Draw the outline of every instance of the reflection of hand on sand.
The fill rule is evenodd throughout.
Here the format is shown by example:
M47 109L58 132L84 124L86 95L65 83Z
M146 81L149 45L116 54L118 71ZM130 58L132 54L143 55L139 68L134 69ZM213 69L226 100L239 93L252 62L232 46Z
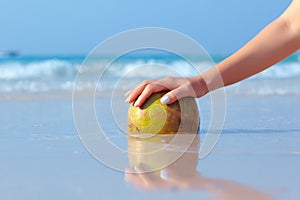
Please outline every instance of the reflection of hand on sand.
M172 190L190 189L199 190L203 190L212 194L217 199L239 200L256 199L262 200L267 199L273 199L270 195L251 187L239 184L233 181L210 178L206 178L196 171L198 160L199 139L199 135L196 136L194 140L185 153L168 166L161 169L160 168L165 165L160 165L160 161L164 162L168 158L170 154L174 154L174 149L181 149L181 147L177 148L173 147L158 151L159 154L151 155L146 155L159 147L161 148L169 143L175 137L171 135L157 135L150 139L146 139L128 137L128 151L129 149L128 157L131 165L131 169L127 169L125 175L126 180L138 188L148 190L161 190L165 189ZM186 146L183 139L182 145ZM160 169L154 171L152 169Z

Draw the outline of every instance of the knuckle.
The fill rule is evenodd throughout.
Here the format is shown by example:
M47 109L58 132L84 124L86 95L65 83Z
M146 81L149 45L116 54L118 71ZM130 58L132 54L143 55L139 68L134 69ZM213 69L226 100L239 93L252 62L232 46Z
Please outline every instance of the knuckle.
M177 92L173 90L173 91L170 92L170 95L172 99L177 99L178 97L178 96Z
M174 79L174 77L168 76L169 77L165 77L164 80L166 81L170 81Z
M141 82L141 85L145 85L152 84L150 83L157 81L155 80L145 80Z
M153 84L149 83L151 84L149 84L145 87L145 91L150 92L152 92L154 87Z
M149 80L145 80L141 82L141 85L146 85L150 83L150 81Z

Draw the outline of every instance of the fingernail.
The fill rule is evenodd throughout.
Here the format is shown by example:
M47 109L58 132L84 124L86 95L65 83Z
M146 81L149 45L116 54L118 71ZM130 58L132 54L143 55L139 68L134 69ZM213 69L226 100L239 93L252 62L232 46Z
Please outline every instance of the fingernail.
M170 100L171 99L167 96L163 96L160 101L162 104L167 104Z
M125 93L125 97L126 96L132 91L130 89L129 91Z
M129 102L129 97L127 97L124 102L127 103Z
M139 103L139 101L137 101L132 105L135 107L137 107Z

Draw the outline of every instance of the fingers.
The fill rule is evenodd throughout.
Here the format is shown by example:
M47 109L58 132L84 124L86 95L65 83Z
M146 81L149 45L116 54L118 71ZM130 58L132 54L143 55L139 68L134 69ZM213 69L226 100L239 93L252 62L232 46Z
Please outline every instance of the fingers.
M162 104L171 104L178 100L179 99L183 97L182 91L181 88L177 88L169 92L162 97L160 101L161 101Z
M138 85L134 88L129 91L125 94L126 98L125 102L130 103L134 102L138 96L142 93L144 89L147 85L148 84L152 82L152 80L146 80L148 81L143 81L142 83Z
M138 107L142 105L151 94L154 93L164 90L168 89L167 88L160 84L152 83L150 84L148 84L144 89L140 95L137 99L134 105L134 106Z
M190 83L190 82L185 79L182 79L182 81L176 88L172 88L172 90L166 94L161 98L161 103L164 104L171 104L180 99L186 97L195 97L197 96L196 93Z
M173 84L174 84L172 81L164 79L160 80L156 80L158 81L151 80L148 80L143 82L137 86L133 89L126 93L125 96L127 95L127 99L124 102L131 103L135 101L134 106L139 107L143 104L148 97L153 93L160 92L160 91L172 89L174 87Z
M193 88L188 80L184 78L180 78L168 77L157 81L151 80L145 81L140 84L125 94L127 98L125 102L130 103L134 102L135 100L134 106L139 107L144 103L149 96L153 93L159 92L165 90L171 90L171 91L164 95L161 99L161 103L164 104L171 104L180 99L187 96L191 96L196 97L195 92Z
M135 103L134 104L135 107L137 107L141 106L148 97L154 92L152 88L151 89L149 85L147 85L144 89L140 95L137 99Z
M132 89L130 90L129 91L125 93L125 97L127 98L132 91Z

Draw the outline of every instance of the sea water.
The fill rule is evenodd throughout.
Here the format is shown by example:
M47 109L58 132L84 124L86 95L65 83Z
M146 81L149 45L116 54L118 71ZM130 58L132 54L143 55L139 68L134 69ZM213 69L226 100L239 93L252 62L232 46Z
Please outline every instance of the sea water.
M0 94L15 93L23 92L28 93L55 92L69 92L73 90L75 78L79 71L82 63L85 60L85 56L23 56L12 58L0 58ZM99 71L105 69L105 73L102 78L102 85L96 89L100 92L112 90L116 82L127 74L127 78L131 80L125 89L132 87L136 83L145 79L152 79L164 77L168 75L168 70L163 70L161 66L167 66L178 74L178 76L194 76L200 73L188 62L180 57L172 55L154 55L150 56L140 55L127 55L114 60L104 57L96 59L87 63L86 71L84 72L87 77L83 88L87 89L90 87L89 76L93 76ZM269 69L242 82L226 89L229 95L300 95L300 54L295 54ZM196 62L197 67L203 72L212 65L226 58L226 56L215 56L208 60L199 58ZM137 67L156 64L160 66L146 68L143 71L135 70ZM126 73L131 72L130 75Z

